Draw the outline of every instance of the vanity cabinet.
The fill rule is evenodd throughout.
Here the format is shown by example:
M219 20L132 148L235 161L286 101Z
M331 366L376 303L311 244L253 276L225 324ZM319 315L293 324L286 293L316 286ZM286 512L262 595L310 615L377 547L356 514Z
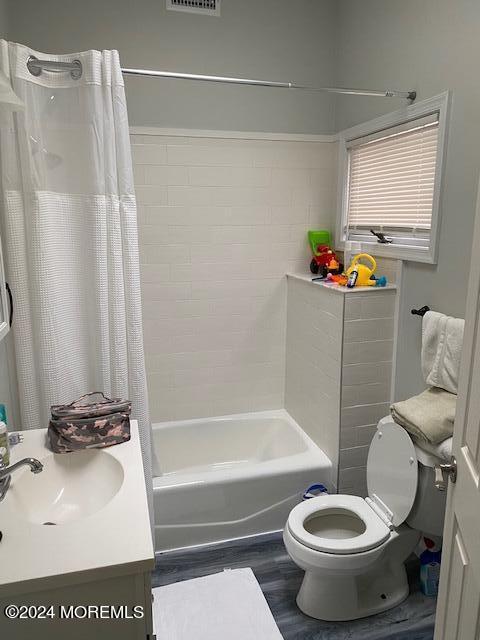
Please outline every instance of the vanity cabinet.
M0 637L15 640L82 640L150 640L153 636L150 572L103 577L100 572L97 576L85 576L85 581L77 584L68 584L68 576L63 577L64 585L39 590L0 599ZM4 612L13 606L18 607L25 615L24 619L8 619Z
M131 440L108 448L54 455L46 446L46 429L23 431L24 440L12 448L11 463L33 456L43 463L43 471L31 475L29 466L16 469L11 476L11 484L0 507L0 639L23 640L148 640L153 639L151 575L155 561L138 427L137 421L131 420ZM7 618L8 606L18 607L24 617Z

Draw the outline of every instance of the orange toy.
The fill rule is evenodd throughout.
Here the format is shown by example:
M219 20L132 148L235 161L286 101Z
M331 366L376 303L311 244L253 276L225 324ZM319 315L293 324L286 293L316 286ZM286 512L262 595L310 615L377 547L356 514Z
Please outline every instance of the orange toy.
M331 274L333 273L328 273L326 280L327 278L327 280L335 283L342 286L346 286L348 279L345 275L341 274L337 275Z

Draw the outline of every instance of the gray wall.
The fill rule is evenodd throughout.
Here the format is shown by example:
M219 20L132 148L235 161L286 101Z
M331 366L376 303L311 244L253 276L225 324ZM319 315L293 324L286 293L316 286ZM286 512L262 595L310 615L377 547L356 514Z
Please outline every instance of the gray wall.
M7 4L7 0L0 0L0 38L8 38L8 25Z
M11 39L45 52L69 52L94 48L100 49L115 48L119 50L123 66L171 70L204 74L239 76L329 85L333 80L335 0L223 0L221 18L166 11L165 0L67 0L11 0ZM326 133L334 130L334 99L328 95L269 89L225 86L168 80L128 78L126 82L130 124L170 127L283 132Z
M454 94L445 178L439 261L437 266L406 263L400 325L401 340L397 368L397 397L407 397L422 387L419 363L420 321L410 316L409 309L427 303L434 309L460 316L464 314L477 182L480 168L480 126L480 83L478 79L480 4L477 0L338 0L224 0L221 19L164 11L164 0L85 0L78 2L59 0L9 0L9 37L45 52L66 52L92 48L119 48L123 66L160 68L203 73L239 75L323 84L333 83L357 86L417 88L419 100L451 88ZM131 123L156 126L317 133L326 133L356 124L397 108L399 101L347 96L333 100L330 96L252 88L129 78L126 82ZM0 26L3 13L0 0Z
M478 80L480 6L477 0L356 0L339 0L339 30L337 68L337 83L369 87L416 88L420 100L452 88L453 96L442 209L443 213L438 266L405 263L397 371L397 397L405 398L423 388L419 364L419 352L421 339L419 319L410 315L410 308L428 304L436 310L460 317L464 316L477 185L480 168L480 84ZM337 103L337 128L342 129L395 109L395 101L341 96Z

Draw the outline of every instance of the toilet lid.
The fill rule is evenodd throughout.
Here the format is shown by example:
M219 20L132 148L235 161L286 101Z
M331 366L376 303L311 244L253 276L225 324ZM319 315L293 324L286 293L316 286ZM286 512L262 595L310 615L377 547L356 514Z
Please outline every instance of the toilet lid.
M416 452L412 441L407 432L390 418L385 418L380 421L370 446L367 463L367 485L370 499L378 506L385 505L390 513L388 515L390 521L396 526L400 525L408 516L412 508L416 496L418 476L418 468Z

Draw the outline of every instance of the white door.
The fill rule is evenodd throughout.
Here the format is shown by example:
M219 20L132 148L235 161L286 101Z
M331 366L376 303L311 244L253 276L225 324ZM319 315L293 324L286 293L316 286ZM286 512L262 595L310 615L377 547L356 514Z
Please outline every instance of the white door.
M434 640L474 640L480 638L480 459L480 196L479 192L474 235L466 314L466 321L459 386L459 392L453 442L453 451L457 461L457 479L455 484L449 482L439 595Z

